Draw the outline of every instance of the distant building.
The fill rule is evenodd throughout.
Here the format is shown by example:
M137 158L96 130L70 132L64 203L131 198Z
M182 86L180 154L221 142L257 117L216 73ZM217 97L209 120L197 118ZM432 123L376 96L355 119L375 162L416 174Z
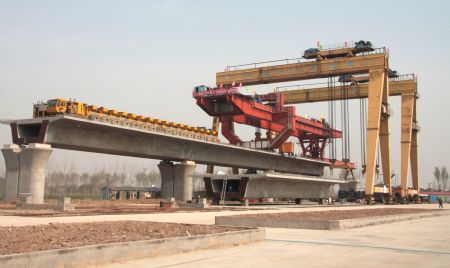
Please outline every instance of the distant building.
M421 195L426 194L424 195L429 195L430 201L433 202L437 202L439 196L441 198L443 202L450 202L450 192L442 192L430 191L432 192L425 191L421 191L420 193Z
M101 187L100 196L102 200L122 200L139 199L158 198L160 195L160 189L155 187L144 187L122 186L106 186L102 188Z

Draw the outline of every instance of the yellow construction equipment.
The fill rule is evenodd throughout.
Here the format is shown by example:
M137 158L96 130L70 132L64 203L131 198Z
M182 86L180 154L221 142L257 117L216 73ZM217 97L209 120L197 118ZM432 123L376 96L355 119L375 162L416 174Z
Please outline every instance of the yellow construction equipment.
M71 99L58 98L49 100L46 102L41 102L33 105L33 117L38 118L65 114L102 122L130 127L138 128L148 130L153 130L164 133L209 141L219 142L217 129L207 129L203 127L197 127L189 126L173 122L153 118L126 112L121 112L103 107L98 107L93 105L89 105Z
M372 43L369 41L362 40L355 43L347 42L340 44L336 44L325 46L318 44L317 48L310 48L304 51L303 58L308 59L315 59L319 60L326 59L341 57L350 56L354 56L357 54L364 52L369 52L374 50Z
M348 85L346 89L345 87L346 92L344 92L344 88L340 87L335 87L332 93L328 87L304 88L304 86L299 86L279 87L274 90L274 92L280 92L284 97L285 104L296 104L318 102L347 99L359 99L368 97L368 83L356 83ZM402 75L397 78L391 79L389 81L389 96L400 96L404 94L418 94L417 89L417 77L413 74L408 74L406 75Z
M368 74L367 94L368 98L367 145L366 184L365 195L373 197L376 166L376 161L378 153L378 146L380 146L384 184L388 186L388 192L392 193L391 172L391 155L389 114L389 55L385 47L366 52L362 51L357 55L341 55L337 52L336 57L315 57L315 60L290 59L231 66L226 67L225 71L216 73L216 84L220 87L231 87L236 84L243 86L313 79L334 77L344 75Z
M407 196L407 180L410 166L412 171L412 183L413 189L419 191L417 140L417 134L420 129L416 117L416 101L419 95L417 77L413 74L408 74L404 75L395 75L395 77L389 79L389 96L401 96L401 192L401 197ZM300 86L278 87L273 91L282 93L284 97L285 103L292 104L319 102L335 100L368 98L369 94L369 88L368 84L369 80L367 75L359 75L357 76L346 76L340 79L343 82L347 82L352 83L345 88L341 87L335 87L331 92L328 87L304 88Z

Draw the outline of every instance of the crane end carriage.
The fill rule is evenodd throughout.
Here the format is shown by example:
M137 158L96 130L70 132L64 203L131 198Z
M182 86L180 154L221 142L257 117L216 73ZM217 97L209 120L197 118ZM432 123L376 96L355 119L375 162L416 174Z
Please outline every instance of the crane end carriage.
M375 49L370 41L361 40L353 43L351 42L345 42L341 44L336 44L324 46L319 43L316 48L309 48L304 51L303 58L308 59L316 59L318 60L334 58L349 56L353 56L361 53L374 51Z

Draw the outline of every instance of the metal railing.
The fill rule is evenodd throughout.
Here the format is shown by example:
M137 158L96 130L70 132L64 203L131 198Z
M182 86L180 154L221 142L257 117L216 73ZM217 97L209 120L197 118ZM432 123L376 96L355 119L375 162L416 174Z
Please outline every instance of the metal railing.
M291 63L296 63L305 62L306 60L302 58L294 58L288 59L289 58L285 59L275 60L259 62L244 64L239 65L227 66L224 71L234 71L244 69L256 68L261 67L271 66L278 65L282 63L288 64Z
M380 47L382 48L376 48L372 51L364 52L359 53L358 56L364 56L378 54L388 54L388 49L384 47Z
M325 82L322 83L312 83L296 85L292 85L276 87L274 90L274 92L280 92L294 90L301 90L317 88L324 87L329 84Z
M389 78L389 81L403 81L412 80L416 80L417 77L416 76L413 72L412 74L404 74L400 75L397 77Z
M355 42L352 41L346 42L330 44L322 45L319 42L317 47L318 48L321 50L331 50L345 48L351 48L355 47Z

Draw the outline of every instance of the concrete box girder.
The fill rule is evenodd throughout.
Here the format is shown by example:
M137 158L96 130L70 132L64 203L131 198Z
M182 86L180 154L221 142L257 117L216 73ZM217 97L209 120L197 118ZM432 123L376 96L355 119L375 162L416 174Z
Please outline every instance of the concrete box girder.
M45 133L41 138L41 142L49 144L55 148L120 155L172 161L194 161L198 164L211 164L219 166L264 170L273 170L280 172L318 176L323 175L323 168L330 164L322 161L303 158L286 157L273 152L245 148L233 145L196 140L187 138L105 123L97 122L65 115L51 118L41 118L33 120L16 121L12 124L13 132L19 133L21 128L31 124L39 124L48 121ZM18 136L18 140L26 140L26 137Z

